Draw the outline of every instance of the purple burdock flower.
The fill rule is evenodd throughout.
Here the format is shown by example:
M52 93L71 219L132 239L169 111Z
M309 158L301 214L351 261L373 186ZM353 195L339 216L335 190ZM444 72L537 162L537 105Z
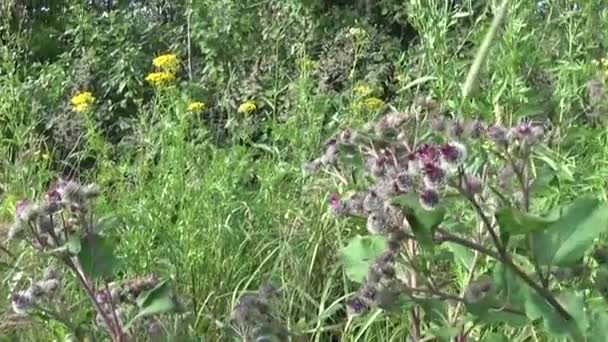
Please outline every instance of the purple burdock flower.
M452 167L457 167L461 165L466 157L466 147L460 143L454 142L443 144L440 148L442 159L448 166Z
M473 138L478 138L482 136L486 129L484 124L481 120L477 119L473 119L467 126L467 131L469 136Z
M347 303L346 305L347 309L347 313L349 317L356 316L360 315L366 312L369 308L365 301L360 298L358 297L360 296L353 296Z
M15 218L21 220L25 221L27 218L28 210L30 209L31 203L27 200L21 200L16 203L15 212Z
M423 168L423 176L424 174L423 181L427 187L434 188L443 183L446 177L446 171L438 165L433 163L426 163Z
M419 200L420 204L424 209L428 210L432 210L436 208L439 203L440 197L439 199L439 195L437 191L431 188L427 188L420 191L419 196Z
M25 314L30 307L31 307L33 303L33 299L31 295L26 291L21 291L16 293L11 296L11 303L13 311L18 314Z
M331 194L329 197L329 204L331 209L334 216L339 217L343 216L346 212L346 206L340 196L336 194Z
M367 282L359 289L358 293L360 298L367 303L371 305L375 300L377 295L378 291L375 285L368 282Z
M430 163L435 163L439 162L441 155L441 151L437 146L428 144L424 144L420 146L416 152L416 155L420 165L423 166Z
M507 129L503 126L498 124L493 126L489 129L488 134L489 138L497 145L501 147L506 147L508 144L509 139L508 138L508 133Z
M544 133L544 128L538 125L534 125L528 120L524 120L514 127L513 128L513 134L518 141L527 143L529 145L534 145L538 143L542 137Z

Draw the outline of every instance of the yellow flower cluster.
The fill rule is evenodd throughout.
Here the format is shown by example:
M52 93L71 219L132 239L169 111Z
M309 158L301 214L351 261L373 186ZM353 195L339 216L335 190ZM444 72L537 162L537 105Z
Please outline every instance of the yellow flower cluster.
M315 64L315 62L309 58L303 57L305 58L300 58L296 60L296 64L301 71L304 72L310 71L314 68Z
M256 110L258 108L255 102L250 100L248 101L246 101L239 106L238 111L240 113L246 114L250 114Z
M349 34L354 38L362 38L366 35L366 31L362 28L358 27L353 27L349 29Z
M176 54L171 53L167 54L161 55L153 59L152 63L154 67L158 70L147 75L146 80L148 82L154 86L163 86L172 83L176 78L176 74L179 68L179 60Z
M176 54L170 53L168 54L164 54L157 57L153 59L153 65L160 70L172 73L176 73L179 67L179 60Z
M155 86L160 86L164 85L169 84L175 80L175 74L164 71L160 71L162 72L153 72L147 75L146 80L150 83Z
M377 97L372 96L364 99L358 102L357 102L356 106L359 108L371 111L376 111L382 108L385 104L383 100Z
M361 98L369 96L374 92L374 90L372 86L366 83L358 83L354 88L354 92L357 97Z
M195 102L192 102L188 105L187 110L190 112L198 112L206 108L206 104L203 102L197 101L193 101Z
M74 111L79 112L79 113L88 111L95 99L91 92L87 91L86 91L79 93L72 97L71 99L71 103L73 107Z

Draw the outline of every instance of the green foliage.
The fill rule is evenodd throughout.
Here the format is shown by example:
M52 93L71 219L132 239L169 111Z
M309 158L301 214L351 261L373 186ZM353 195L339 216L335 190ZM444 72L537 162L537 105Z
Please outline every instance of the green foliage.
M96 234L87 234L80 239L80 250L77 256L83 272L92 278L107 278L112 277L117 270L118 260L114 253L114 248L112 242L106 237Z
M539 262L546 265L571 266L581 261L582 258L595 239L608 229L608 208L605 203L593 198L587 197L580 197L571 204L565 207L557 213L559 218L554 222L547 226L546 230L534 233L534 253Z
M346 274L350 280L360 283L364 281L368 272L371 263L386 247L386 238L382 236L365 236L357 235L348 242L350 243L341 250L341 258Z

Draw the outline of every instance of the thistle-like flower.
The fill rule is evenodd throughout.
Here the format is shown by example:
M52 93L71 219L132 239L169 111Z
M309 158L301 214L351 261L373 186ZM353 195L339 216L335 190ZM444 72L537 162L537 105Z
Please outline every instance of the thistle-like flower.
M420 191L419 196L419 201L422 207L427 210L431 210L435 209L438 205L440 200L438 192L434 189L430 188L427 188Z

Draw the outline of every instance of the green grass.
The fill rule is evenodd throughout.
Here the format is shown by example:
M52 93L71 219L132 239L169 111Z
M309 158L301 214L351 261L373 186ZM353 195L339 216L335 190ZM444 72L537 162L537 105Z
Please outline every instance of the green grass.
M268 133L260 142L217 146L211 138L195 144L186 137L193 131L215 134L214 127L186 114L182 103L188 87L207 82L219 105L232 104L233 88L218 56L216 70L201 73L200 78L162 94L151 94L148 88L134 114L134 133L128 148L118 148L105 140L91 140L83 153L99 156L95 168L84 172L84 178L100 182L105 192L98 206L100 213L120 218L113 230L125 274L154 272L173 280L189 311L170 323L169 330L215 342L226 338L215 321L225 321L240 294L270 279L282 287L279 313L289 328L304 333L308 341L403 341L409 327L406 314L372 314L348 326L340 307L349 293L357 289L346 278L339 262L339 251L353 235L364 232L364 227L353 221L335 221L324 202L329 191L348 190L328 177L307 177L302 173L301 164L321 152L323 141L341 127L358 126L375 118L377 114L352 110L352 92L347 88L335 95L316 93L316 74L296 71L295 60L278 47L263 56L273 65L263 82L264 118L247 120L233 110L227 114L234 137L252 132L261 127ZM597 58L592 49L599 48L597 35L606 40L606 27L590 26L591 5L583 5L580 12L573 10L570 1L553 1L556 13L538 20L527 1L513 1L508 18L480 71L480 89L470 102L461 98L461 88L476 48L480 44L490 19L470 16L437 3L436 9L411 0L401 11L419 32L419 40L406 51L389 52L396 69L405 74L404 85L427 76L435 78L402 91L388 103L401 111L419 94L431 93L455 116L470 117L478 114L491 121L500 115L505 122L527 107L542 106L545 99L555 104L550 115L557 127L558 140L549 156L558 168L559 184L541 195L539 204L547 207L587 192L607 200L608 158L608 136L605 127L591 125L584 118L584 83L595 73L590 60ZM2 158L0 181L6 193L0 212L4 221L9 222L16 199L41 194L60 168L45 156L53 154L37 128L56 107L41 108L31 98L47 91L52 103L68 102L69 92L61 80L79 81L61 61L76 61L69 54L54 61L48 60L43 68L20 64L19 46L28 45L14 34L15 45L2 47L0 78L0 151ZM315 20L307 10L295 5L283 5L287 16L266 29L287 30L292 20ZM542 329L505 330L513 340L546 341ZM12 336L20 340L45 340L50 336L31 326ZM546 73L553 78L550 86L530 82L530 70ZM6 273L1 267L0 308L7 307ZM193 35L201 45L215 27L201 27ZM325 28L334 33L356 23L345 15L345 23ZM468 276L464 270L452 270L459 285ZM26 252L22 265L42 261ZM364 79L366 75L354 74L348 85ZM284 39L295 42L300 38L286 31ZM236 26L245 24L234 18L222 18ZM71 288L68 300L82 298ZM248 50L255 51L256 41L248 41ZM183 52L187 47L181 42L173 48ZM243 33L239 37L226 36L242 44ZM464 39L474 44L464 48ZM478 337L489 331L476 330ZM119 42L112 48L123 49Z

